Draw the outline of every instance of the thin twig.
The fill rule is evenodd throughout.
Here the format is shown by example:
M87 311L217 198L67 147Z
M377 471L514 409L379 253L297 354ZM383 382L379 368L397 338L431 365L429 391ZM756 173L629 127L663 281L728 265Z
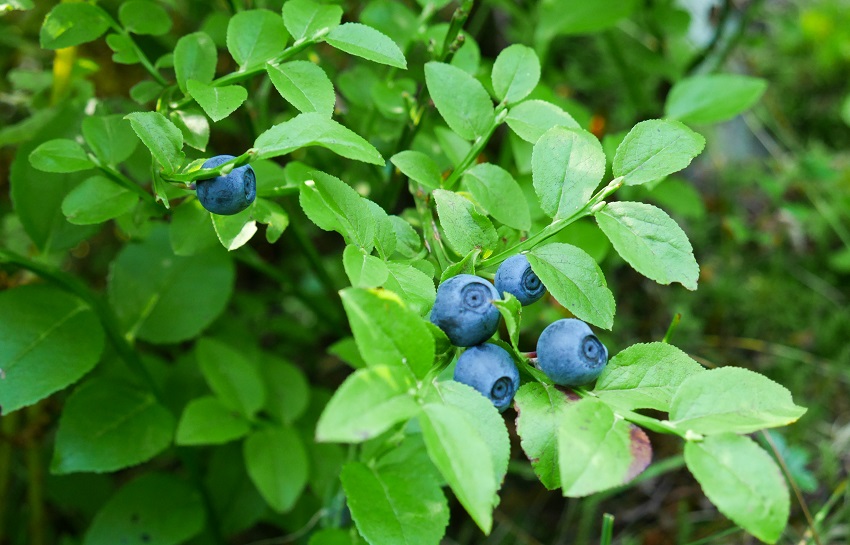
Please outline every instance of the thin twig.
M792 475L783 457L779 451L772 437L766 431L761 430L762 437L766 440L774 454L793 491L806 519L816 545L822 545L819 534L816 528L807 504L798 485Z

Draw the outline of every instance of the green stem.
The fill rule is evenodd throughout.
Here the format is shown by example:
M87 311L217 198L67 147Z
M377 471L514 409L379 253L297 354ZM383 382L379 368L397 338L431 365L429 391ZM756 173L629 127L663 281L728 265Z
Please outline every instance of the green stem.
M218 166L211 168L202 168L187 173L171 174L160 173L161 178L167 181L187 184L195 181L211 179L223 174L226 175L234 169L249 163L256 157L257 151L254 147L240 155Z
M448 190L452 190L458 182L463 174L475 161L489 141L496 129L504 120L507 114L504 104L500 104L496 109L496 116L493 122L484 134L476 139L473 145L461 162L444 183L443 187Z
M613 537L613 532L614 516L606 512L603 516L603 520L601 538L600 545L611 545Z
M232 72L212 81L210 85L216 87L221 87L238 83L251 78L258 74L266 72L266 64L277 65L288 60L296 55L310 46L320 42L324 37L327 32L320 31L309 39L303 38L295 42L275 58L266 63L251 67L243 71ZM183 109L195 100L190 96L186 96L177 102L170 104L171 110L176 110Z
M669 344L673 334L676 328L681 320L681 313L676 313L673 318L662 340L663 343L667 343Z
M730 15L732 10L732 0L724 0L716 25L714 35L709 43L688 65L685 72L688 74L694 74L700 66L716 49L720 43Z
M761 429L760 433L770 447L795 495L809 527L809 530L816 545L823 545L816 525L806 502L801 491L789 469L784 459L769 432Z
M391 155L391 156L409 148L422 124L426 109L424 104L428 101L429 94L426 85L421 85L418 90L414 99L414 106L410 109L414 113L410 116L410 120L404 127ZM459 33L465 24L474 4L474 0L464 0L462 5L454 11L440 54L434 60L441 62L447 62L448 56L454 53L451 46L457 39ZM385 198L381 199L386 210L392 211L401 192L403 175L398 169L392 168L390 172L390 177L387 183ZM433 6L430 2L423 10L419 17L420 24L427 22L433 13Z
M0 441L0 543L6 543L6 524L10 502L9 492L12 474L12 464L13 446L10 439L15 435L18 427L19 411L4 415L0 420L0 429L3 437Z
M87 155L92 163L105 174L123 187L139 195L145 201L152 204L156 203L156 198L135 182L113 167L103 162L91 153Z
M41 445L36 437L32 436L24 447L24 455L27 474L27 499L29 518L29 545L47 545L46 531L48 527L45 508L45 473L41 455ZM27 408L26 414L28 422L37 425L43 409L40 403Z
M164 87L168 85L168 83L150 61L129 33L106 11L95 4L90 4L99 11L101 15L115 32L127 39L139 59L141 64L156 81Z
M513 255L533 248L539 244L557 234L571 224L588 215L597 213L604 204L604 199L613 193L623 185L622 178L616 178L598 192L580 209L568 217L555 220L549 225L534 235L504 251L483 260L478 264L478 268L482 270L497 266Z

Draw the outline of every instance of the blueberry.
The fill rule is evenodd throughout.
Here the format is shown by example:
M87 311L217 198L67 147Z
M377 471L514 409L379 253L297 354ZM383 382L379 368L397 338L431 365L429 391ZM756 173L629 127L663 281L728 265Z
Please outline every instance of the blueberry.
M454 380L472 387L489 399L500 412L505 410L510 404L519 386L519 374L516 366L509 353L497 345L488 343L468 348L459 358L453 376Z
M545 294L546 288L537 275L533 272L526 256L522 254L518 254L507 259L499 266L495 278L495 287L500 294L510 293L516 297L522 305L528 305L537 301Z
M197 197L205 209L215 214L224 215L233 215L247 208L254 200L256 196L256 177L253 169L249 164L233 169L228 175L221 175L213 179L199 180L196 185ZM230 155L220 155L211 158L203 163L203 168L211 168L216 167L234 158Z
M454 345L465 347L477 345L491 337L497 330L500 317L499 311L491 302L500 298L498 292L489 282L474 275L460 274L447 280L440 285L437 291L436 298L431 314L431 322L443 330Z
M577 319L561 319L546 327L539 338L537 346L538 367L557 384L567 386L579 386L595 380L601 373L607 363L608 357L608 350L593 333L587 324Z

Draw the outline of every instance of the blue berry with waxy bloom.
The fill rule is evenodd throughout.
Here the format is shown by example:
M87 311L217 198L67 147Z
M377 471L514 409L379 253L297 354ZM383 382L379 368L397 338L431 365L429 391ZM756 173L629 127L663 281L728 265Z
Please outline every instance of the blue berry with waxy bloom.
M474 275L460 274L447 280L439 285L431 314L431 322L444 331L454 346L466 347L481 344L495 333L498 327L500 316L498 309L491 302L500 298L492 284Z
M253 168L249 165L244 165L233 169L230 173L211 179L197 181L196 186L197 197L205 209L212 213L222 215L233 215L245 210L256 198L256 178ZM234 158L232 155L221 155L210 158L203 163L202 168L214 168Z
M537 344L538 366L554 383L565 386L577 386L589 383L600 375L608 361L608 350L593 333L586 323L577 319L561 319L547 326L542 333Z
M486 343L468 348L459 358L453 376L454 380L472 387L489 399L500 412L508 408L520 384L519 373L514 361L507 351L495 344Z
M545 294L546 288L538 277L533 271L527 257L521 253L507 259L499 266L495 278L495 287L500 294L510 293L516 297L523 306L536 302Z

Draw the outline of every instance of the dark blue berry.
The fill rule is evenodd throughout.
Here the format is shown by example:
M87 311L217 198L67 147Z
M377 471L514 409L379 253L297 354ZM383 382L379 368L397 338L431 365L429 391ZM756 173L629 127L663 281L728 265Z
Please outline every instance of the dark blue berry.
M537 346L538 367L556 384L567 386L579 386L595 380L601 373L608 361L608 350L593 333L587 324L577 319L561 319L549 325L540 336Z
M546 288L537 275L533 272L526 256L522 254L518 254L507 259L498 268L495 279L495 286L500 294L510 293L516 297L522 305L528 305L537 301L545 294Z
M487 343L469 348L459 357L453 376L454 380L472 387L489 399L500 412L505 410L510 404L519 386L519 375L517 367L508 352L497 345Z
M231 215L244 211L256 198L256 177L253 169L249 164L233 169L230 173L211 179L197 181L196 186L197 197L205 209L215 214L224 215ZM203 164L203 168L214 168L234 158L230 155L220 155L209 159Z
M500 317L499 311L491 302L499 298L498 292L489 282L474 275L462 274L451 278L441 284L438 288L434 305L431 312L431 321L445 332L452 344L464 347L478 345L491 337L497 330Z

